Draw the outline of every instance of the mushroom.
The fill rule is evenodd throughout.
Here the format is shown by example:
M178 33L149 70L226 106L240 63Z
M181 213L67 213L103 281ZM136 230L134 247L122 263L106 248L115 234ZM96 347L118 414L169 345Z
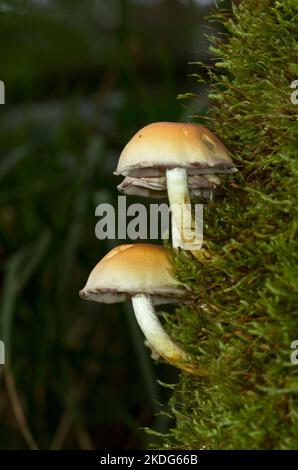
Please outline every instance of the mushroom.
M145 244L129 244L118 246L110 251L95 267L92 271L85 286L78 294L84 299L105 303L115 303L131 299L135 315L138 323L153 351L161 356L172 365L193 373L195 372L195 367L190 363L191 356L172 341L164 329L155 311L155 306L170 303L189 302L189 291L175 278L171 261L167 251L163 246Z
M120 192L127 195L133 195L159 199L167 198L167 184L165 176L155 177L147 177L133 178L128 176L116 187ZM205 175L196 175L188 176L188 186L191 198L200 196L206 198L211 198L214 190L220 185L220 180L216 175L209 174Z
M126 177L118 187L121 192L151 197L160 197L168 196L172 214L172 228L173 246L191 250L196 245L190 241L194 239L192 229L193 222L191 214L191 195L198 195L212 197L214 190L219 186L220 181L216 174L225 173L231 174L237 171L233 162L229 156L226 148L214 134L206 128L197 124L184 123L160 122L148 125L135 134L125 147L120 156L115 175L122 175ZM201 247L201 236L196 234L198 238Z

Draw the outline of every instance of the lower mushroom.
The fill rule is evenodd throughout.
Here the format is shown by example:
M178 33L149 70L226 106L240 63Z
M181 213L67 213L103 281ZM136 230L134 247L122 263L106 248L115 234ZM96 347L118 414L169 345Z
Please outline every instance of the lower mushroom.
M111 303L120 302L131 298L134 312L138 323L152 349L172 365L191 373L196 373L197 368L192 363L192 357L173 341L165 331L155 312L155 305L159 305L171 303L189 303L189 291L175 278L170 258L165 248L157 245L141 244L134 245L120 245L107 254L93 269L84 288L79 292L82 298L103 303Z

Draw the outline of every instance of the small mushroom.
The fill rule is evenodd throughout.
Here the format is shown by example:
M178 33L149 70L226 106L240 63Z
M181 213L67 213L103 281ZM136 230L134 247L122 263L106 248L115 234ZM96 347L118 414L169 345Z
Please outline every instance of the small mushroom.
M172 264L166 249L157 245L143 244L119 245L110 251L93 269L84 288L78 293L84 299L105 303L115 303L131 299L135 315L138 323L153 351L161 356L171 364L190 372L195 373L195 367L190 363L191 356L172 341L164 329L155 311L155 306L170 303L189 302L189 291L174 276Z
M122 193L153 197L161 197L168 196L173 217L172 226L173 246L190 250L193 245L189 240L193 239L191 209L190 211L191 195L201 195L210 197L221 182L215 174L226 173L230 174L237 171L233 162L229 156L226 148L214 134L206 128L197 124L185 123L159 122L148 125L135 134L121 153L115 174L125 176L124 181L117 187Z

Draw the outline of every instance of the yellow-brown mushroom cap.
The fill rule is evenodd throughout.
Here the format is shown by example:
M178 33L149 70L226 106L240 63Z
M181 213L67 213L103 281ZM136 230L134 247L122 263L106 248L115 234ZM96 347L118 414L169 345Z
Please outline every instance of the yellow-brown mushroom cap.
M188 123L159 122L150 124L139 131L135 134L125 147L120 156L117 168L114 174L119 175L138 177L148 176L150 177L159 176L165 174L166 169L175 168L188 168L188 174L227 173L231 173L235 171L235 165L229 156L226 148L215 135L209 130L201 125Z
M187 290L175 277L171 260L167 251L164 247L156 245L144 244L128 244L126 245L121 245L113 249L105 256L99 262L92 271L87 281L86 285L80 292L80 296L85 299L99 302L108 303L120 302L137 294L145 294L151 296L155 305L166 303L173 303L185 299L187 295Z

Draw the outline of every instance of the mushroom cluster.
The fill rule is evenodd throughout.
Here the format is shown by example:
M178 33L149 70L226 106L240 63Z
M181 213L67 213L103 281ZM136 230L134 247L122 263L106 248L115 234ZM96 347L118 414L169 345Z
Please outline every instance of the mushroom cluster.
M193 216L191 208L191 198L198 195L209 200L221 182L217 174L231 174L237 171L225 147L214 134L204 127L196 124L161 122L148 125L135 134L121 153L115 174L125 176L122 182L117 189L124 194L158 198L168 198L172 215L172 248L188 249L197 257L198 250L193 249L200 235L193 233ZM84 299L105 303L112 303L131 300L136 319L154 356L162 356L168 363L193 374L197 369L191 362L191 356L173 341L165 331L155 311L155 306L165 304L189 302L190 294L187 287L176 279L168 252L162 246L138 243L134 244L121 245L111 250L93 269L84 288L80 292L80 296Z

